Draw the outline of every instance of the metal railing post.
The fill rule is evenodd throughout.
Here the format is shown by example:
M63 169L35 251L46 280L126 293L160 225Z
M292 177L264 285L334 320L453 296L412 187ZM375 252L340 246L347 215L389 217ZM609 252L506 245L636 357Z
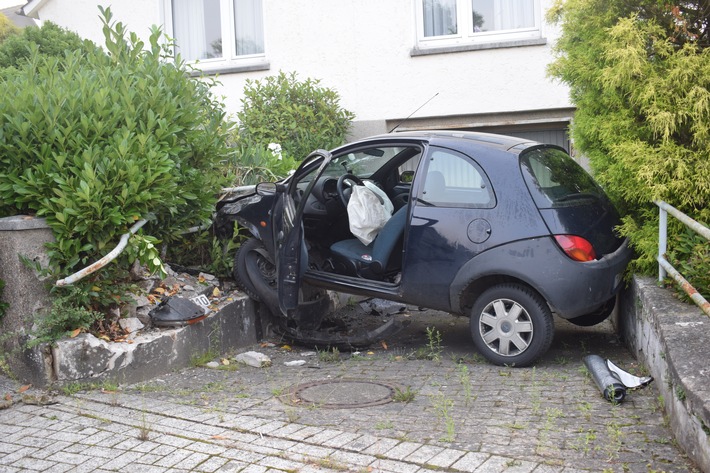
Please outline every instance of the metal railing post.
M658 281L661 282L665 279L666 275L665 269L660 262L660 258L665 258L665 254L667 250L667 213L665 209L659 206L659 243L658 248L659 268L659 272Z
M659 221L659 252L657 259L659 266L659 280L661 283L668 273L675 280L684 291L706 315L710 316L710 303L666 260L665 255L667 248L667 214L669 213L686 226L710 242L710 229L699 223L677 209L663 201L656 201L655 204L660 208Z

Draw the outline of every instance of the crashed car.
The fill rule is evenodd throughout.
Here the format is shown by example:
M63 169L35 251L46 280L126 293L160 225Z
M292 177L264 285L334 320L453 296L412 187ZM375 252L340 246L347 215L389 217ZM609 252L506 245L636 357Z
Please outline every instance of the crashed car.
M470 317L470 332L476 349L492 363L519 366L532 364L549 349L554 333L553 314L583 327L603 322L611 313L631 251L626 240L614 233L620 219L613 205L593 179L560 147L507 136L469 132L429 131L389 134L358 141L330 151L318 150L310 154L290 177L278 183L261 183L252 190L222 200L215 219L218 234L228 235L236 221L254 236L242 244L235 258L235 278L247 294L269 307L287 327L317 329L325 306L321 303L325 290L384 299ZM351 198L366 188L378 197L372 201L385 206L388 217L371 242L354 237L358 222L353 222ZM363 215L381 214L381 208L374 208Z

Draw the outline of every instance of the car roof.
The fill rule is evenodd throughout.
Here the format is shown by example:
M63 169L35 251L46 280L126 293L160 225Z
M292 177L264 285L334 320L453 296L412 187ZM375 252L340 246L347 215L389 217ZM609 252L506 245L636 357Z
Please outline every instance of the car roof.
M410 131L384 134L371 137L360 141L363 142L380 139L390 139L402 138L420 140L426 141L432 144L444 145L450 141L465 141L470 142L470 144L512 152L516 154L529 147L542 144L535 141L511 136L487 133L467 131L435 130L424 130L420 131Z

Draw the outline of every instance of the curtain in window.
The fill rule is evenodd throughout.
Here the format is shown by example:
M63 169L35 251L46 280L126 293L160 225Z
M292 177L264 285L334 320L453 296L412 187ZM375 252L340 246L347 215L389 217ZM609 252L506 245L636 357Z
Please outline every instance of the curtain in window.
M471 0L473 15L473 32L486 31L509 30L516 29L535 27L534 8L534 0Z
M177 46L177 50L185 60L190 61L218 57L222 57L222 46L220 0L172 0L173 26L173 33Z
M234 0L235 24L235 50L237 56L256 54L260 54L264 52L264 44L262 4L262 0Z
M423 12L424 36L427 37L457 34L458 30L457 25L457 11L456 6L457 0L422 0Z

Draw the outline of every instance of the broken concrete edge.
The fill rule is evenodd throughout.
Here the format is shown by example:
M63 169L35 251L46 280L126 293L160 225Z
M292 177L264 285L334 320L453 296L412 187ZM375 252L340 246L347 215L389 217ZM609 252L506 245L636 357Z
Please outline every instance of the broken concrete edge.
M256 344L270 329L270 314L246 296L235 293L229 302L199 322L182 327L155 329L142 333L129 342L108 342L89 334L81 334L74 338L60 340L51 345L41 345L34 350L35 357L42 358L35 361L45 366L45 380L34 380L35 386L49 388L77 384L95 385L104 383L129 384L145 382L170 372L195 365L195 360L207 354L218 355Z
M665 411L670 421L671 428L679 444L702 471L710 471L710 371L706 362L707 342L710 338L710 319L695 305L684 303L675 298L669 290L659 287L654 279L635 276L630 286L622 295L619 321L619 330L627 345L655 379L656 388L660 391Z
M0 231L20 231L36 229L48 229L50 228L45 219L43 218L25 215L16 215L14 216L4 217L0 218Z

